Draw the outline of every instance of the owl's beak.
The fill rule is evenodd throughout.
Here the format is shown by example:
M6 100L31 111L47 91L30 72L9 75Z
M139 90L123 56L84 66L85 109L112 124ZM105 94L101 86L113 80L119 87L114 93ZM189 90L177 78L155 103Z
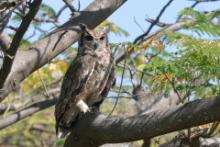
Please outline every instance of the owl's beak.
M99 43L95 42L93 44L94 49L97 49L98 48L98 44Z

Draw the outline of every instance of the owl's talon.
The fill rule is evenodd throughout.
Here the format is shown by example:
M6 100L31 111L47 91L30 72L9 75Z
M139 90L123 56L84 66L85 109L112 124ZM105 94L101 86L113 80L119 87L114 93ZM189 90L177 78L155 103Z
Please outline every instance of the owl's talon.
M76 105L80 110L81 112L86 113L86 112L90 112L90 110L88 106L83 100L79 100L76 104Z

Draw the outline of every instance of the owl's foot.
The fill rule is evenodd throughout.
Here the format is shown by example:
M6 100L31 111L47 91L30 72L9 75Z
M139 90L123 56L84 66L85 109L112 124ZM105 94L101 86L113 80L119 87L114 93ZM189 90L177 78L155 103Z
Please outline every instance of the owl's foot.
M90 112L90 110L88 106L83 100L79 100L76 104L76 105L80 110L81 112L86 113L86 112Z

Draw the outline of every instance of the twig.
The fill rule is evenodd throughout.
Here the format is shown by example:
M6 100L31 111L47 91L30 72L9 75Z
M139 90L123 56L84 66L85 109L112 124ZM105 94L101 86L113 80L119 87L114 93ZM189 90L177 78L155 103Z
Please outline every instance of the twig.
M128 66L130 65L126 65L125 69L130 70L135 72L144 73L144 75L151 76L152 76L152 74L145 72L141 70L136 69L133 67ZM118 65L115 65L120 68L124 68L124 66L119 63Z
M71 0L63 0L66 5L70 10L72 13L75 12L76 12L76 10L73 5L72 6Z
M81 5L80 0L78 0L78 9L76 10L80 11Z
M155 25L159 26L159 27L167 27L167 26L170 26L171 24L167 24L167 23L160 22L158 21L157 23L156 20L149 18L144 19L148 22L152 24L152 23L155 23ZM156 22L156 23L155 22Z
M142 32L145 32L143 28L141 26L137 21L135 17L134 16L134 20L135 24L139 27Z
M67 5L64 5L57 13L56 17L58 20L59 17L62 13L67 7Z
M123 93L128 95L132 97L134 96L134 95L127 91L118 91L113 89L109 90L112 92L119 93Z
M202 2L200 1L196 1L195 4L194 2L190 8L194 8L200 3Z
M130 76L130 80L132 84L132 87L135 88L135 85L133 81L133 75L132 71L128 65L128 69Z
M153 23L151 23L151 24L146 32L146 33L143 34L138 37L134 40L134 44L136 44L139 40L143 41L145 35L146 37L150 32L154 26L159 20L162 15L165 11L166 9L174 0L169 0L167 4L165 5L164 6L161 10L160 12Z
M211 127L208 131L206 135L204 136L206 137L210 137L214 132L217 128L219 124L219 122L214 122Z
M38 71L39 78L43 87L43 88L45 91L45 93L44 93L47 98L49 98L50 94L49 96L48 90L45 83L42 78L40 73L38 69L37 73Z
M178 97L180 102L183 103L184 102L179 93L175 86L174 81L171 81L171 80L167 75L166 73L163 73L167 79L170 83L174 91L177 95Z
M123 82L125 70L125 69L124 67L123 69L122 74L121 81L119 89L119 94L118 92L117 98L115 102L114 106L112 110L108 115L107 118L111 116L111 115L115 109L118 102L118 101L120 94ZM124 66L125 68L126 64L126 58L124 61Z
M146 70L145 68L141 74L140 83L139 85L142 86L143 80L145 74L143 74L147 71ZM148 59L148 64L154 57L158 56L159 53L158 53L154 55L151 55Z
M43 0L35 0L30 6L30 10L24 18L20 26L16 32L9 49L7 50L7 54L12 57L14 57L17 51L21 41L31 22L37 13L39 9L40 5L42 1ZM14 58L12 58L12 59L6 56L4 60L4 62L1 70L0 71L0 88L2 88L7 77L10 72Z

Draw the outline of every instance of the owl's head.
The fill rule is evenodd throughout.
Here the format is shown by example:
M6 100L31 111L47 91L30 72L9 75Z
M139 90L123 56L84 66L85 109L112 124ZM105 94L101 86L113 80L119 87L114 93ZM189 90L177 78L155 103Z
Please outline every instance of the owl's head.
M84 24L79 24L79 25L81 29L81 36L79 40L79 52L89 51L93 51L101 49L104 49L109 47L108 40L108 35L107 37L108 31L107 29L97 29L91 30Z

